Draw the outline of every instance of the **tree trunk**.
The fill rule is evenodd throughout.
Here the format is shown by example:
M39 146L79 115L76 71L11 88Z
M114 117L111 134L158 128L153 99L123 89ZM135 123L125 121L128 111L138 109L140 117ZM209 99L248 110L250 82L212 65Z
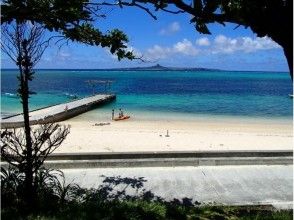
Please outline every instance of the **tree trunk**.
M20 75L20 94L22 103L24 123L24 128L26 140L26 164L24 168L25 175L25 179L24 186L25 187L24 196L26 203L27 212L30 213L34 206L35 200L35 195L36 193L34 187L33 167L32 152L32 145L31 132L29 114L29 86L28 84L30 72L30 68L26 59L28 57L26 53L27 53L27 49L25 44L23 44L23 48L24 54L19 65Z
M26 178L25 185L27 191L26 194L27 199L28 203L28 208L30 211L34 203L35 197L34 187L33 182L33 178L32 149L31 131L29 119L29 107L28 103L29 93L28 87L27 70L25 70L24 73L24 78L25 76L24 83L24 92L22 101L24 118L24 124L26 140L26 146L27 154L26 152L27 162L25 174Z
M286 57L288 64L289 69L291 78L293 82L293 52L292 48L291 48L288 46L287 46L282 49L284 49L284 53Z
M289 71L292 80L293 82L293 35L291 30L290 32L288 28L285 28L281 30L280 31L280 32L269 32L268 36L270 37L283 48L285 57L286 57L288 65ZM285 34L280 34L283 32ZM280 29L276 28L277 29L279 30Z

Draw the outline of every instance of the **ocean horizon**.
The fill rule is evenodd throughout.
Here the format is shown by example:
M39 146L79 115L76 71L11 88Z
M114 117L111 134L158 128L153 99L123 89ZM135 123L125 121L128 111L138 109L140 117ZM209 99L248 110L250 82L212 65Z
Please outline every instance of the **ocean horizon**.
M114 71L126 71L126 70L123 70L126 68L131 68L129 69L135 68L139 68L137 67L118 67L116 68L88 68L90 69L84 68L80 68L82 69L76 68L37 68L33 70L36 71L79 71L83 72L88 71L97 71L99 72L104 71L108 72L107 71L111 72ZM248 73L252 72L257 73L279 73L277 74L283 73L290 74L289 71L284 71L262 70L236 70L232 69L228 70L224 69L210 69L215 71L213 72L243 72ZM18 71L18 69L16 68L1 68L0 70L3 71ZM195 67L189 67L185 69L191 69L190 73L191 72L197 73L198 72L204 72L199 70L200 71L191 70ZM147 70L134 70L138 72L143 72ZM206 69L210 70L207 68L205 68L199 67L199 69ZM155 70L156 73L156 71L167 71L165 70ZM178 70L167 70L173 72ZM173 68L182 68L180 67L170 67ZM154 71L154 70L150 70L151 72ZM185 70L188 71L189 73L189 70ZM166 68L171 68L169 67L168 67ZM131 70L127 70L128 71L130 71Z
M36 92L30 99L30 110L70 101L76 98L82 98L93 94L93 88L87 84L87 80L108 80L113 81L111 89L107 89L102 85L95 88L96 93L113 93L117 95L116 101L100 107L79 117L84 119L105 120L109 118L112 110L122 108L125 112L134 116L141 120L179 119L188 120L195 118L241 118L248 119L252 118L286 120L292 120L293 110L293 101L288 94L293 94L292 85L289 73L285 72L239 71L199 71L195 72L189 71L131 71L83 69L36 69L35 77L30 84L31 91ZM2 69L1 74L1 117L21 112L20 100L17 96L16 90L18 85L16 69Z

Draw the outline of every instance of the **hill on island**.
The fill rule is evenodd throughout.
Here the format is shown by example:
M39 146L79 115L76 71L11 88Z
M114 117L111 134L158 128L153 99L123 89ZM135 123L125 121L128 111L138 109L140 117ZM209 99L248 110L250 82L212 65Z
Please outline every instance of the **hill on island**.
M158 64L157 65L146 67L137 67L119 68L101 69L99 70L116 71L221 71L218 69L200 68L195 68L177 67L168 67L162 66Z

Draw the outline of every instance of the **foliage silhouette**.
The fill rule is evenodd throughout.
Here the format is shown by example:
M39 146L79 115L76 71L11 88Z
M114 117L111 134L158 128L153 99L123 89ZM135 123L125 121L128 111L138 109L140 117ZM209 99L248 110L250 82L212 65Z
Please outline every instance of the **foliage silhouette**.
M61 126L58 124L43 124L30 130L31 146L28 150L27 146L25 130L21 128L17 129L7 129L1 131L1 158L7 162L11 166L16 170L1 171L1 179L5 180L4 183L14 184L9 187L5 185L4 186L15 190L13 191L22 197L21 201L26 203L26 207L23 208L29 212L34 206L35 208L38 199L37 196L41 194L37 192L46 189L50 184L48 183L54 183L55 175L49 175L51 171L50 172L43 168L43 164L49 154L50 154L59 147L69 132L69 127L65 126ZM11 177L14 181L8 181ZM47 186L43 186L46 182Z
M105 177L100 187L88 189L82 188L73 183L67 184L62 171L57 171L45 169L40 169L38 173L40 187L38 193L38 206L27 216L22 211L22 203L18 193L10 193L22 188L23 180L19 175L17 170L9 168L8 170L1 169L1 181L2 211L1 215L2 219L21 219L25 218L30 219L93 219L156 219L244 219L274 219L280 219L279 216L283 216L283 219L292 219L293 211L289 210L282 212L276 212L270 207L237 207L215 206L204 206L197 202L193 202L190 198L176 199L170 201L166 201L162 198L153 194L151 191L144 189L145 178L141 177L135 178L117 176Z
M195 27L196 31L203 34L211 34L208 24L214 23L218 23L225 26L228 23L233 23L237 24L236 28L242 24L245 28L249 27L259 37L268 36L280 45L284 49L284 53L288 63L291 78L293 79L293 1L291 0L237 0L179 0L175 1L165 0L123 0L115 1L94 1L93 4L100 5L136 7L144 10L155 19L157 18L155 14L156 11L161 10L172 14L187 13L193 17L189 20Z
M5 157L12 165L12 160L24 156L25 162L16 167L25 173L25 189L27 201L27 209L33 209L35 202L35 195L38 186L34 184L34 175L42 164L41 154L34 162L32 140L34 132L31 132L29 113L29 98L32 93L29 89L29 82L33 80L35 66L41 58L49 43L54 39L56 44L61 43L61 46L69 41L74 41L93 46L98 46L105 47L120 60L126 58L131 60L135 58L133 54L127 47L128 38L123 32L116 29L109 31L104 34L94 26L96 19L106 17L98 12L100 9L95 6L91 6L88 1L73 0L69 1L51 0L42 1L36 0L5 0L1 2L1 34L2 32L1 47L2 51L8 55L16 65L19 71L19 83L18 94L21 100L24 120L25 149L21 149L23 153L17 157ZM45 31L54 32L53 35L45 39Z
M72 0L68 1L60 0L48 0L44 1L34 0L6 0L1 2L1 25L7 24L9 25L15 22L19 24L30 22L34 25L38 25L42 27L42 29L54 33L50 39L53 38L57 39L58 43L67 43L67 41L74 41L88 45L105 47L120 60L124 58L131 59L135 59L135 57L127 47L128 38L123 32L117 29L110 30L103 34L96 26L96 21L107 18L99 6L93 5L91 1L79 0Z

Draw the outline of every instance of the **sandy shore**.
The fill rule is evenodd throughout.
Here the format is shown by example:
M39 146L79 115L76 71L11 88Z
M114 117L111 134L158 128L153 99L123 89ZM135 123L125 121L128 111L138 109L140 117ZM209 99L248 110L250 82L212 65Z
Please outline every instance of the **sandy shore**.
M213 121L196 120L191 122L187 121L143 121L129 120L116 122L112 122L108 125L98 126L94 126L95 122L87 121L81 121L73 119L62 123L71 125L71 132L61 146L56 152L116 152L139 151L200 151L233 150L292 150L293 142L293 126L291 122L265 121L253 121L248 122L235 120ZM169 130L169 137L166 137L167 130Z

